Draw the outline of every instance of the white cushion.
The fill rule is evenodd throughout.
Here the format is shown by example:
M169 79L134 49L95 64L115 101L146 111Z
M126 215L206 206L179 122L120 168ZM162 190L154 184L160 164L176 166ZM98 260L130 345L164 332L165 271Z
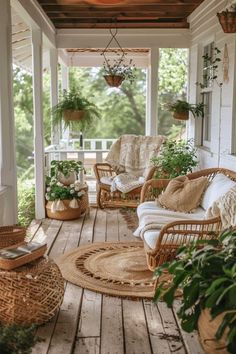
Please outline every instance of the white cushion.
M115 177L111 177L103 176L102 178L101 176L100 182L104 184L111 185L112 185L113 179Z
M210 207L211 207L214 202L215 201L220 197L229 191L232 187L236 186L236 182L233 181L229 178L223 174L220 173L215 175L215 176L204 193L201 205L204 210L206 210Z

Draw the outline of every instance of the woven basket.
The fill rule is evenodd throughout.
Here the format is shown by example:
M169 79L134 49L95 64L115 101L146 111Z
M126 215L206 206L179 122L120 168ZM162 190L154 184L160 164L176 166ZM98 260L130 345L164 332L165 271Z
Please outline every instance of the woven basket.
M63 116L64 120L69 121L78 121L82 119L85 113L85 111L81 110L66 110L63 112Z
M119 75L105 75L104 78L109 86L112 87L119 87L123 81L124 79L124 77Z
M217 13L217 16L224 32L227 33L236 33L236 12L224 11L220 13Z
M22 243L24 241L26 234L26 228L14 225L10 226L4 226L0 227L0 248L3 248L18 244L18 243Z
M181 113L174 112L173 115L174 118L180 120L188 120L189 118L189 113L187 112L179 112Z
M71 208L70 209L69 204L71 200L63 200L64 205L66 208L65 210L61 211L52 212L51 209L52 202L48 201L46 205L46 209L47 217L49 218L66 221L67 220L71 220L79 218L82 214L84 214L89 207L89 203L87 189L86 189L84 194L80 200L78 200L79 208Z
M218 316L213 320L212 321L210 313L208 309L204 309L201 313L201 314L198 321L198 327L200 339L202 345L204 350L207 354L217 354L215 353L224 354L228 354L228 352L226 348L226 341L227 334L226 330L220 340L216 340L215 335L220 325L225 314L223 313Z
M46 322L53 317L62 303L64 291L64 282L60 271L57 265L52 261L50 261L45 258L42 258L19 268L14 271L0 271L1 282L0 283L0 321L5 324L13 323L26 325L35 324L41 324Z

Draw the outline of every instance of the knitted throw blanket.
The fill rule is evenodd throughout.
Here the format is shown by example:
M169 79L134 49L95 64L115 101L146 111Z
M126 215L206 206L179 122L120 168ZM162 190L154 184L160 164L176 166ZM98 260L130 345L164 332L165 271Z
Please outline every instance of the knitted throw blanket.
M209 207L206 213L206 219L220 216L222 223L223 230L224 229L236 226L236 187L233 187L225 194L219 198L213 203L211 207Z
M165 140L165 136L146 136L126 135L122 135L119 139L114 142L106 158L106 161L111 164L114 170L118 173L126 172L138 177L145 176L150 166L150 159L158 154L161 145Z

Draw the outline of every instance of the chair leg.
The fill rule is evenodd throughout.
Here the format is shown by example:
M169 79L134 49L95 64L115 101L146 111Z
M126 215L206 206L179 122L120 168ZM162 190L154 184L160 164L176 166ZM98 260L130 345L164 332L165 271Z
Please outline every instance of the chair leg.
M100 186L98 186L97 195L97 204L100 209L104 209L104 207L101 202L101 193L102 195Z

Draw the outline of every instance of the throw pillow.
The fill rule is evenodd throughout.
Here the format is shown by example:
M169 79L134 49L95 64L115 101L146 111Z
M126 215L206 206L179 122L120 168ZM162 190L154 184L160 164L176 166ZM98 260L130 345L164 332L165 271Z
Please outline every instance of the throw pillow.
M193 180L189 180L187 176L180 176L170 181L166 189L163 194L159 196L159 201L162 206L168 209L181 212L189 212L198 207L200 203L202 195L207 185L207 177L201 177Z
M204 194L201 204L202 208L206 210L213 205L214 201L215 201L220 197L229 191L232 187L236 186L236 182L233 181L222 173L217 173L209 185Z

